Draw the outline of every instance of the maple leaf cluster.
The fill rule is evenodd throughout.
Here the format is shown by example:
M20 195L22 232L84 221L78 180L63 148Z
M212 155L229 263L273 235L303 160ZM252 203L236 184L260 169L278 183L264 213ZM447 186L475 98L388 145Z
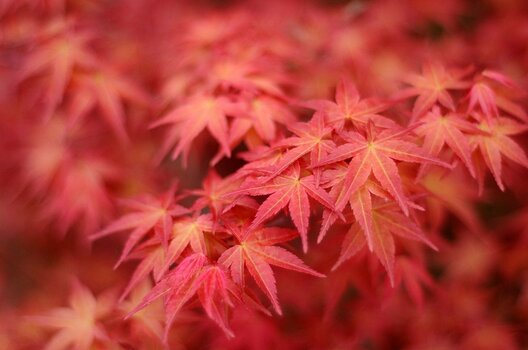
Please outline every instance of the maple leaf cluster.
M170 1L0 0L0 221L0 348L25 349L319 349L342 348L375 349L520 349L528 344L528 317L527 146L528 8L523 1L308 1L217 1L179 2Z

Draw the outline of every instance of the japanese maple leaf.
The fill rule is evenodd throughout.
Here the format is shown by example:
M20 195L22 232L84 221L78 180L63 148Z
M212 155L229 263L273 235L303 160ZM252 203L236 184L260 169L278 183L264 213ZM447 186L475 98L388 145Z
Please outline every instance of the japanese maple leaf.
M241 49L240 55L215 55L211 60L205 61L198 67L197 74L203 76L209 88L214 89L218 87L225 89L234 88L253 94L263 93L274 96L284 96L280 84L287 82L286 75L276 72L276 65L269 64L265 60L257 58L261 53L256 50L250 45L245 45Z
M373 244L373 227L372 210L373 195L385 201L392 201L390 193L381 187L379 183L373 179L369 179L349 196L348 202L355 219L359 224L366 236L369 248L372 250ZM348 167L340 166L331 172L335 182L329 194L339 202L346 194L346 188L343 179L348 175ZM324 237L329 228L337 220L338 214L325 210L323 214L323 221L317 242L319 243ZM417 206L408 200L409 206Z
M171 240L167 249L165 261L163 265L162 273L168 269L178 258L183 252L188 245L196 253L207 255L207 244L205 234L207 232L211 233L215 227L210 214L205 214L200 216L179 219L174 224L172 230Z
M416 132L424 137L423 149L432 157L437 157L447 143L450 148L460 159L467 168L472 176L476 176L474 167L471 158L471 149L469 139L464 133L471 132L476 130L475 126L463 118L459 115L452 113L442 114L439 108L435 107L431 112L421 119L421 124L417 127ZM421 172L423 174L426 168L422 165Z
M233 120L230 126L228 134L228 141L230 149L234 149L244 140L246 145L251 144L250 142L247 142L254 134L251 129L252 129L252 122L248 119L237 118ZM213 167L220 162L223 158L227 156L223 148L220 148L210 162L210 166Z
M108 68L88 73L81 73L77 75L73 79L76 85L72 90L74 95L71 102L69 116L75 121L84 116L96 106L100 108L103 117L121 141L127 141L128 139L124 124L125 114L123 100L127 100L145 106L149 104L149 97L144 91L127 79L121 76L111 69Z
M496 99L496 95L492 88L484 82L478 82L473 85L469 93L469 97L468 114L474 111L477 105L480 107L483 113L482 115L489 120L492 118L497 118L499 115Z
M345 126L347 122L351 122L354 126L359 125L365 125L369 119L378 126L386 128L393 128L396 126L395 122L378 114L388 108L388 104L372 99L361 99L359 94L356 88L350 80L343 78L337 86L335 96L335 103L327 100L315 100L304 103L301 105L314 109L323 113L328 124L340 132Z
M287 107L286 103L270 96L264 95L259 95L249 99L241 101L238 103L231 106L230 111L235 117L245 119L249 121L249 126L255 130L259 137L268 142L273 141L276 137L276 123L287 125L293 123L296 119L292 112Z
M478 147L486 165L491 172L499 188L504 192L505 188L502 179L502 155L516 163L528 168L528 159L524 151L510 136L518 134L527 130L526 126L504 117L500 117L494 120L488 121L483 120L478 126L481 133L474 135L473 140L474 145Z
M130 235L124 247L118 263L119 264L125 259L133 248L155 227L159 227L160 240L166 246L168 240L171 234L173 221L174 217L180 216L188 212L187 209L174 203L175 197L176 185L173 185L169 190L161 195L157 198L149 195L139 199L133 199L123 200L123 205L135 211L125 215L116 220L102 230L94 234L90 239L97 239L120 231L131 230Z
M159 298L165 296L164 302L166 317L165 340L167 340L169 330L176 317L186 303L191 300L195 294L199 294L202 305L208 316L220 326L228 336L233 336L233 333L229 327L225 318L225 314L220 311L225 307L232 307L233 303L231 300L231 287L232 283L223 269L217 265L210 265L207 258L202 253L196 253L185 258L175 269L159 282L154 287L143 299L141 303L130 312L127 319Z
M373 205L371 210L372 220L372 231L369 236L361 227L359 221L356 221L350 228L345 237L339 259L331 270L338 268L341 264L355 255L368 243L370 251L375 253L378 258L387 271L392 285L394 287L394 263L395 249L393 235L425 243L433 249L437 250L436 246L428 239L422 231L419 225L410 218L403 215L397 210L397 206L392 203L377 202Z
M194 254L185 259L168 275L154 286L154 287L143 299L125 318L129 318L134 314L152 303L160 297L166 295L165 302L166 324L165 337L167 337L169 329L177 314L186 302L193 297L197 290L198 286L195 282L201 270L207 262L207 258L202 254Z
M305 265L303 261L293 254L285 249L273 245L290 240L296 235L295 231L278 228L262 228L248 229L247 226L235 227L229 224L228 231L232 233L238 241L238 244L226 250L220 257L218 262L230 270L233 281L239 285L244 286L244 267L246 267L258 286L264 293L271 302L278 315L283 313L278 302L276 284L274 275L270 265L278 266L279 267L320 277L324 276Z
M523 93L521 88L512 80L503 74L495 71L485 70L480 75L476 82L472 86L469 93L469 101L467 113L469 114L477 111L475 107L479 106L482 114L473 114L476 116L481 116L488 120L499 117L499 108L524 121L528 121L526 113L521 106L498 94L494 85L491 83L497 83L501 87L506 87L508 90Z
M43 348L47 350L65 350L69 349L86 350L92 349L93 344L97 341L104 342L111 346L109 337L100 321L109 316L113 309L114 305L114 300L112 294L106 292L97 298L87 288L76 281L73 285L73 289L69 301L69 307L56 308L44 316L33 316L31 319L47 328L57 329L57 332Z
M214 170L211 170L206 177L203 183L203 188L198 190L193 190L189 191L190 194L198 197L191 209L195 211L200 211L205 208L210 208L214 223L216 223L218 218L223 211L229 209L232 205L241 204L251 207L259 206L258 204L246 197L244 199L235 201L235 196L230 193L240 188L243 181L242 177L230 176L222 179Z
M86 32L76 32L71 29L71 24L61 23L53 23L49 26L55 26L60 29L52 29L51 32L59 32L53 34L51 38L47 38L29 55L20 72L21 79L26 79L32 76L38 75L44 72L46 74L48 83L45 94L45 101L44 118L49 118L61 102L63 98L66 87L69 82L75 68L92 68L98 66L98 61L91 51L88 47L88 43L93 34Z
M236 154L247 163L240 168L234 175L236 177L244 177L262 173L266 169L274 168L281 160L284 154L283 149L264 146L259 146L249 151Z
M122 293L119 301L121 302L142 282L146 280L148 276L152 273L155 281L159 281L163 276L166 251L160 243L159 240L155 237L146 241L135 249L126 259L134 259L141 260L132 274L127 285Z
M198 296L201 303L209 318L213 320L224 332L227 336L231 338L235 336L228 323L227 314L225 311L226 306L232 308L234 305L231 295L236 291L234 284L228 275L226 269L219 265L211 265L205 268L200 277L200 282L203 286L198 291Z
M408 133L409 129L397 131L388 130L377 132L370 123L366 137L356 132L349 132L342 135L346 143L340 146L323 160L316 164L316 166L323 166L351 158L348 168L348 172L344 179L344 191L336 203L336 210L342 210L351 197L367 180L372 172L384 189L388 191L396 200L406 215L408 215L408 206L406 197L403 191L398 169L394 160L417 163L426 163L449 167L449 165L427 155L424 151L414 144L403 140L403 136Z
M206 127L220 145L223 152L229 157L231 153L228 134L228 124L224 106L225 102L221 99L202 93L190 97L181 104L174 108L158 121L153 123L151 127L156 127L169 124L171 126L165 139L162 146L162 156L164 156L176 142L176 146L172 153L172 158L176 159L179 155L183 153L183 160L185 165L187 161L187 156L193 141Z
M195 217L178 219L173 226L169 244L167 249L160 244L159 237L153 237L142 244L128 256L128 259L137 259L141 260L131 277L122 295L120 300L123 300L136 286L147 278L152 273L155 281L159 281L165 276L167 271L180 257L188 246L195 253L206 254L210 252L212 243L206 233L213 233L213 224L210 214Z
M331 197L321 188L316 186L314 176L312 175L301 177L300 166L296 162L290 169L281 175L276 177L271 181L263 184L259 179L249 181L239 190L233 193L241 194L260 195L270 195L260 206L249 229L254 229L276 214L282 209L288 206L290 215L294 224L298 230L302 241L303 249L306 252L308 248L308 238L307 236L309 223L310 209L309 197L311 197L327 208L333 211L334 208Z
M356 219L367 234L367 238L370 236L372 221L371 206L371 193L387 200L391 199L390 195L384 190L373 179L369 179L352 194L348 201ZM344 180L348 173L348 167L343 163L338 163L334 169L330 169L325 172L323 176L323 187L331 187L330 195L335 202L341 202L341 198L345 197L346 189L344 185ZM330 227L339 217L338 213L325 209L323 212L323 222L317 239L317 243L321 242ZM338 210L341 211L345 208L347 201L344 206Z
M379 186L372 181L367 181L364 185L354 192L349 200L349 203L356 221L358 222L366 236L369 249L372 251L374 246L373 217L372 193L386 200L388 199L388 197Z
M422 116L437 102L450 110L454 111L456 106L448 90L459 90L467 88L470 84L462 79L471 71L469 69L463 70L449 70L437 63L430 63L422 66L422 74L410 74L403 80L413 87L401 91L401 95L413 96L416 95L418 96L414 104L412 115L414 120Z
M330 188L329 194L335 204L345 193L344 180L348 171L348 165L344 162L340 162L333 165L333 168L325 170L322 174L321 180L323 188ZM337 212L333 212L323 208L323 218L321 227L317 239L317 243L320 243L325 236L329 229L339 216ZM338 211L337 207L335 211Z
M265 101L251 97L249 101L244 98L242 101L226 103L226 113L235 117L230 126L229 135L229 144L232 149L236 148L243 140L246 148L253 149L262 146L264 142L270 142L278 137L277 127L276 123L286 124L295 120L294 116L285 106L281 106L279 102L274 100L270 97L265 97ZM223 149L219 149L217 153L210 163L212 167L219 162L226 155Z
M267 177L265 181L269 181L283 172L299 159L308 154L310 155L310 163L312 166L321 161L335 146L334 142L330 138L332 130L324 121L324 117L321 113L316 113L309 123L298 123L288 127L296 136L289 137L278 142L274 147L289 147L288 151L284 154L282 158L271 170L271 174ZM320 176L316 173L316 177Z

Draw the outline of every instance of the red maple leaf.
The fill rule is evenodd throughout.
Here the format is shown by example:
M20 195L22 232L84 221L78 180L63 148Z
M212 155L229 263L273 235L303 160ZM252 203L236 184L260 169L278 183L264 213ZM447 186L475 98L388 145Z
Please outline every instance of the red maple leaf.
M470 73L471 69L459 70L449 70L438 63L429 63L422 66L422 74L410 74L403 80L412 87L399 92L398 96L418 96L414 104L412 115L413 120L422 117L435 103L439 103L453 112L456 108L455 103L448 90L460 90L468 88L470 84L462 79Z
M347 143L340 146L323 160L316 164L316 166L323 166L351 158L347 174L344 179L344 190L342 194L337 200L335 209L342 210L352 194L358 190L367 180L372 172L384 189L388 191L396 200L405 214L408 214L408 202L404 193L395 160L406 162L434 164L450 168L448 164L431 157L413 143L404 140L403 136L409 133L410 129L400 130L386 130L379 132L370 123L366 137L356 132L349 132L341 135Z
M326 122L336 130L341 131L349 121L354 126L364 126L369 120L380 127L389 128L393 128L396 126L395 122L378 114L388 108L389 104L373 99L361 99L359 94L356 88L350 80L343 78L337 86L335 96L335 103L327 100L315 100L306 102L301 105L323 112Z
M512 115L524 121L528 121L528 117L521 106L505 96L503 90L516 93L519 95L524 95L524 91L511 79L499 72L488 70L484 70L477 78L473 84L469 92L469 101L467 113L472 114L477 117L482 117L489 121L498 118L500 114L499 109Z
M176 160L183 152L183 162L186 164L189 151L193 141L206 127L220 145L223 152L229 157L231 152L228 134L228 125L225 108L225 101L221 98L214 97L204 93L199 93L188 98L181 104L174 108L158 121L153 123L151 127L156 127L168 124L171 126L163 143L160 155L165 156L175 143L176 145L172 153L172 158Z
M235 104L231 105L230 112L235 117L242 119L246 121L245 126L246 132L252 127L262 140L269 142L273 141L277 137L276 123L287 125L293 123L296 119L292 112L288 108L285 102L267 95L260 95L247 99L245 99Z
M478 147L487 167L491 172L499 188L504 192L505 188L502 179L502 155L516 163L528 168L528 159L524 151L510 136L518 134L527 130L527 126L518 123L509 118L499 117L496 119L488 121L483 119L478 126L481 132L472 137L473 144ZM483 179L479 179L480 184L480 188L482 188Z
M296 232L292 230L273 227L274 228L249 228L245 225L241 227L227 224L228 231L235 236L238 243L234 246L226 250L220 257L218 261L219 263L229 269L234 282L244 287L244 266L249 272L259 287L269 299L278 314L282 314L280 306L278 302L276 284L274 275L270 265L278 266L282 268L313 275L319 277L325 276L305 265L303 261L293 254L285 249L273 245L288 241L296 236Z
M233 192L239 194L262 195L270 195L260 206L250 227L250 230L256 228L275 215L282 209L288 206L290 215L301 237L303 249L306 253L308 246L308 236L307 238L310 212L310 207L309 196L330 210L334 211L334 207L331 197L321 188L316 186L314 176L312 175L301 177L301 172L299 164L295 162L290 169L279 176L275 177L272 181L263 183L260 179L250 180L244 184L240 190Z
M128 239L124 247L120 258L117 264L118 265L123 261L137 244L152 230L157 227L158 229L160 241L166 246L173 228L173 219L178 216L187 213L188 209L174 203L175 197L176 185L173 185L169 190L157 198L153 196L148 195L138 199L128 199L122 201L123 205L135 211L125 215L116 220L100 231L92 235L91 239L96 239L118 232L128 230L132 230Z
M424 137L423 149L432 157L438 157L443 148L447 144L463 163L467 168L474 178L476 175L471 156L472 151L470 145L469 136L466 136L466 133L475 132L476 128L473 124L466 120L460 115L453 113L442 114L439 108L435 107L431 112L421 119L421 124L417 127L416 132ZM421 169L422 174L426 171L425 164Z
M239 189L243 182L243 178L235 174L231 176L222 179L214 170L210 170L203 182L203 188L189 191L190 195L198 197L191 208L194 211L201 211L208 207L211 212L214 223L216 223L219 217L223 212L228 210L235 205L243 205L255 209L259 206L255 201L248 197L238 197L231 193L238 189Z
M159 243L159 239L154 238L144 242L144 243L140 245L126 257L127 260L132 259L141 260L139 264L137 265L128 282L120 298L120 303L142 282L146 280L148 276L152 273L155 281L159 281L163 276L165 261L165 249Z
M206 232L212 233L215 227L211 215L206 214L199 216L182 218L176 221L173 225L171 239L166 252L165 261L161 273L169 269L169 268L181 255L187 246L190 246L193 252L207 255L208 252L206 238Z
M93 348L95 342L99 342L112 347L113 343L101 321L105 318L109 316L113 309L115 301L114 296L111 292L103 293L97 299L90 290L75 279L69 301L69 307L62 307L51 310L47 315L30 317L34 322L38 323L47 328L57 329L57 333L50 338L45 348L56 350L76 349L81 350L88 350Z
M433 249L437 250L436 246L425 236L420 227L414 220L401 214L394 202L385 203L378 200L370 209L370 214L372 222L372 230L370 233L363 230L360 222L356 221L350 228L344 240L340 256L338 260L332 269L334 270L347 260L358 253L367 243L370 251L375 253L378 258L387 271L392 285L394 287L394 264L395 248L393 234L404 238L423 242Z
M208 316L219 325L229 337L235 336L227 323L226 314L222 309L233 307L232 298L237 296L236 288L222 267L218 265L209 264L207 257L200 253L195 253L182 260L179 265L164 278L158 282L136 307L128 314L126 319L149 305L160 297L165 296L166 329L164 338L167 342L169 330L176 317L183 307L189 301L198 293L201 303Z
M289 148L282 157L270 170L271 174L263 181L268 181L282 173L292 165L292 164L306 155L310 154L310 163L312 166L321 161L335 146L334 142L331 140L332 128L325 124L324 117L321 113L316 113L309 123L298 123L288 127L296 136L286 138L276 143L273 147L284 148ZM316 172L315 176L318 178L319 176Z

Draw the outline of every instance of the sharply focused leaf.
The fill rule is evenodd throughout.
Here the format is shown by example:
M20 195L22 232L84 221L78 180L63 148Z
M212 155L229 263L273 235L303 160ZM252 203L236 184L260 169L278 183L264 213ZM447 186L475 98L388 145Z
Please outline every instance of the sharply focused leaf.
M260 205L250 229L256 228L275 215L282 209L288 206L290 215L301 237L304 251L307 251L308 245L308 231L310 212L310 207L309 196L327 208L333 211L334 206L330 197L322 188L316 187L314 177L311 175L304 177L300 177L300 166L296 163L288 171L281 175L276 177L272 181L262 184L257 180L248 182L239 190L235 192L240 194L261 195L271 195Z
M233 280L240 285L244 286L244 267L247 269L259 287L269 299L278 314L282 314L280 306L278 302L275 277L270 267L272 265L287 269L320 277L324 276L305 265L303 261L290 252L283 248L275 246L273 244L293 238L291 230L287 230L276 228L259 228L259 229L231 227L230 229L233 234L238 240L238 244L225 251L219 259L219 263L230 270Z

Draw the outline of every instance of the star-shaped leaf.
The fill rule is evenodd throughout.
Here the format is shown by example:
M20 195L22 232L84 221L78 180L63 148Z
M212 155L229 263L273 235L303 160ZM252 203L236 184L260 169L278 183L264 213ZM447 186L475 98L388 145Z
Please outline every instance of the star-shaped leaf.
M358 190L367 180L372 172L384 189L388 191L396 200L406 215L408 214L408 206L406 197L404 193L395 160L407 162L434 164L450 168L448 164L431 157L416 145L403 139L403 137L409 130L398 131L388 130L377 132L371 123L366 137L356 132L350 132L342 135L346 142L344 145L340 146L323 160L316 165L323 166L351 158L348 168L348 172L344 179L344 191L336 203L336 210L342 210L352 194Z
M460 90L469 87L469 83L463 79L470 71L469 69L461 70L449 70L438 63L428 63L423 66L422 70L422 74L410 74L405 77L404 81L413 87L405 89L398 95L407 96L418 96L414 104L412 114L413 120L422 117L435 103L439 103L453 112L456 107L453 99L448 90Z
M274 178L272 181L263 183L259 179L255 180L251 180L244 184L241 189L235 192L239 194L260 195L270 195L259 208L251 225L250 229L256 228L275 215L282 209L288 206L290 215L301 237L304 252L306 252L308 247L308 236L307 238L310 212L310 207L309 196L330 210L334 210L332 200L328 194L321 188L316 186L314 176L312 175L301 177L300 168L296 162L290 169L281 175Z
M393 235L425 243L433 249L437 250L436 246L425 236L420 227L414 220L401 214L396 205L390 202L389 203L377 202L371 208L372 231L368 233L363 230L360 221L356 221L349 230L344 240L340 257L332 269L334 270L347 260L358 253L364 247L368 240L370 251L374 252L387 271L392 285L394 286L394 263L395 249Z
M337 86L335 96L335 102L324 100L315 100L304 103L302 105L316 110L322 112L325 116L326 122L338 131L342 130L348 122L355 126L364 126L369 120L381 127L388 128L392 128L396 126L395 122L378 114L388 108L389 104L373 99L361 99L359 94L356 88L350 80L343 78Z
M417 127L416 132L424 137L424 143L423 148L431 157L438 157L438 156L446 144L454 152L467 168L474 178L476 175L473 163L471 157L471 150L469 138L465 133L476 131L476 127L471 123L463 118L459 115L452 113L442 114L439 108L432 108L434 109L421 120L422 124ZM423 165L421 170L422 175L427 166Z
M329 138L332 132L332 128L328 127L325 122L322 114L316 113L310 122L306 123L297 123L288 128L296 135L282 140L275 145L275 147L288 147L289 149L271 170L271 174L264 181L268 181L282 173L292 165L292 164L306 155L310 154L310 164L314 165L322 160L335 146L334 142Z
M508 118L500 117L495 120L485 121L484 119L478 126L482 132L473 136L473 143L478 147L486 165L491 172L499 188L504 191L505 189L502 179L502 157L503 155L514 162L528 168L528 159L524 151L510 136L518 134L527 130L527 126L518 123Z
M128 255L135 246L154 228L159 227L160 236L160 240L166 246L172 231L173 218L188 213L188 209L174 203L176 187L174 184L168 191L157 198L153 196L145 196L144 198L123 200L123 204L135 211L121 217L113 222L104 229L94 234L90 239L96 239L121 231L132 230L128 239L124 247L120 258L117 264L120 264Z
M229 157L231 153L228 134L228 124L223 100L205 93L201 93L190 97L170 111L166 115L156 122L151 125L155 127L166 125L170 125L170 128L164 141L161 152L163 156L176 144L172 154L173 159L178 158L183 152L183 160L185 165L187 161L187 156L193 141L203 130L207 128L211 134L220 145L224 153Z
M93 344L97 341L110 343L110 339L101 321L112 312L115 301L111 293L104 293L100 297L96 298L88 288L74 280L72 291L69 302L69 307L63 307L54 309L46 315L42 316L33 316L31 319L47 328L51 328L59 331L51 338L44 348L47 350L64 350L69 349L88 350L92 348Z
M324 276L305 265L303 261L293 254L285 249L273 245L278 243L290 240L294 237L295 232L291 230L276 228L269 228L247 229L247 227L229 227L228 230L238 239L238 244L226 250L220 257L218 261L222 265L228 268L235 283L244 286L244 268L246 268L257 284L271 302L278 315L282 313L277 297L276 281L270 265L278 266L279 267L320 277Z

